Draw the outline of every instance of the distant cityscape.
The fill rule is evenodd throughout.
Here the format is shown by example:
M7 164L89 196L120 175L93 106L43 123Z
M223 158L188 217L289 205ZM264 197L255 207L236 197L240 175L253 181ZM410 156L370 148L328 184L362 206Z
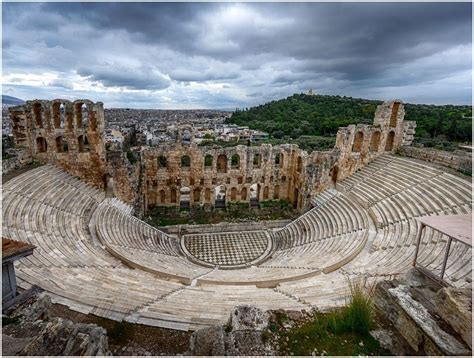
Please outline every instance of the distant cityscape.
M195 140L197 144L207 141L215 142L246 141L257 143L268 138L268 133L251 129L247 126L242 126L224 123L233 113L229 111L215 110L170 110L148 109L111 108L105 110L105 118L106 122L105 135L106 146L108 150L123 150L132 143L138 146L156 146L168 142L173 142L176 138L178 127L185 124L191 125L194 129L195 135ZM6 147L10 147L12 133L8 109L12 104L2 104L2 126L3 142Z

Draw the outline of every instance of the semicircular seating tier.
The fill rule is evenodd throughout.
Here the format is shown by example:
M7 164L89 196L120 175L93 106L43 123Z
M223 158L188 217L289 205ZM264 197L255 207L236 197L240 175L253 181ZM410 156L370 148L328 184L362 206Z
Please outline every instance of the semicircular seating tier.
M192 330L205 326L225 322L232 307L238 304L250 303L264 309L324 309L343 304L349 294L348 279L362 280L369 283L406 272L411 266L419 227L416 218L420 216L471 213L471 182L431 166L407 159L386 155L376 160L337 185L338 191L328 190L312 199L314 207L282 229L267 233L272 243L272 249L261 263L240 269L226 270L198 265L182 252L179 239L165 234L131 215L131 208L116 199L105 199L105 194L50 164L30 170L3 184L3 236L34 244L36 248L33 254L15 263L18 285L25 289L35 284L47 291L55 302L68 305L71 309L112 319L183 330ZM451 249L445 279L455 287L471 286L471 248L454 242ZM430 229L425 229L418 262L438 273L443 260L446 237Z

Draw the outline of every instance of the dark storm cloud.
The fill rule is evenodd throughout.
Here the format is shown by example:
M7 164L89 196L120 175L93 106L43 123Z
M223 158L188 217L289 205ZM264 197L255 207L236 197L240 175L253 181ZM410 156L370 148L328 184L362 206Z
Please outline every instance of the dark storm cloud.
M112 88L145 92L132 95L149 97L151 102L162 90L164 103L195 103L202 106L216 105L220 99L227 104L253 104L268 98L314 88L321 92L358 96L367 95L398 97L411 96L405 100L440 102L455 95L460 103L470 98L471 38L471 4L467 3L241 3L21 3L3 3L3 49L4 75L14 75L24 73L60 73L59 77L48 81L49 85L72 90L78 81L90 81L89 86L99 85L102 91ZM419 94L417 88L432 82L433 92Z

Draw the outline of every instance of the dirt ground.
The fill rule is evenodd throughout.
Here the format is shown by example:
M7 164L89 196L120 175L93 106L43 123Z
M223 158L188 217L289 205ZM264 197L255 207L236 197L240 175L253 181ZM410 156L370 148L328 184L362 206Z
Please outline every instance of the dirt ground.
M189 346L189 339L192 332L179 331L123 322L118 322L92 315L87 315L70 310L66 306L58 304L54 304L50 311L51 315L69 319L77 323L94 323L106 329L109 341L109 348L114 355L181 355L186 352Z

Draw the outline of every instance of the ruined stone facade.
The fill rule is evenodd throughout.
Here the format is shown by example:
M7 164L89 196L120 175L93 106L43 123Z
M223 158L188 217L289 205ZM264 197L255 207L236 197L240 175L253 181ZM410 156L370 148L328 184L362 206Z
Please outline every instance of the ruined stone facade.
M55 164L72 174L98 187L104 187L104 182L106 167L106 157L103 133L105 123L103 106L101 102L94 103L88 100L77 100L73 102L62 99L57 99L52 101L40 100L28 101L23 105L10 108L10 115L15 146L20 149L25 149L29 160Z
M182 207L224 207L229 202L244 202L253 205L261 201L283 199L288 200L297 209L302 210L307 207L312 196L336 184L382 154L393 151L404 145L411 144L416 123L403 121L405 112L401 100L385 102L377 108L373 125L359 124L338 129L335 148L330 151L315 151L309 154L294 144L250 146L239 146L228 148L213 146L198 146L194 139L194 129L190 126L179 127L177 142L153 147L143 147L139 150L137 163L130 163L125 154L120 152L106 153L103 139L104 125L104 115L102 103L95 103L85 100L71 102L64 100L48 101L31 101L10 110L16 147L26 147L34 160L55 163L67 171L84 179L98 187L107 187L120 199L136 207L138 213L145 213L150 208L157 205ZM81 138L88 139L87 152Z

